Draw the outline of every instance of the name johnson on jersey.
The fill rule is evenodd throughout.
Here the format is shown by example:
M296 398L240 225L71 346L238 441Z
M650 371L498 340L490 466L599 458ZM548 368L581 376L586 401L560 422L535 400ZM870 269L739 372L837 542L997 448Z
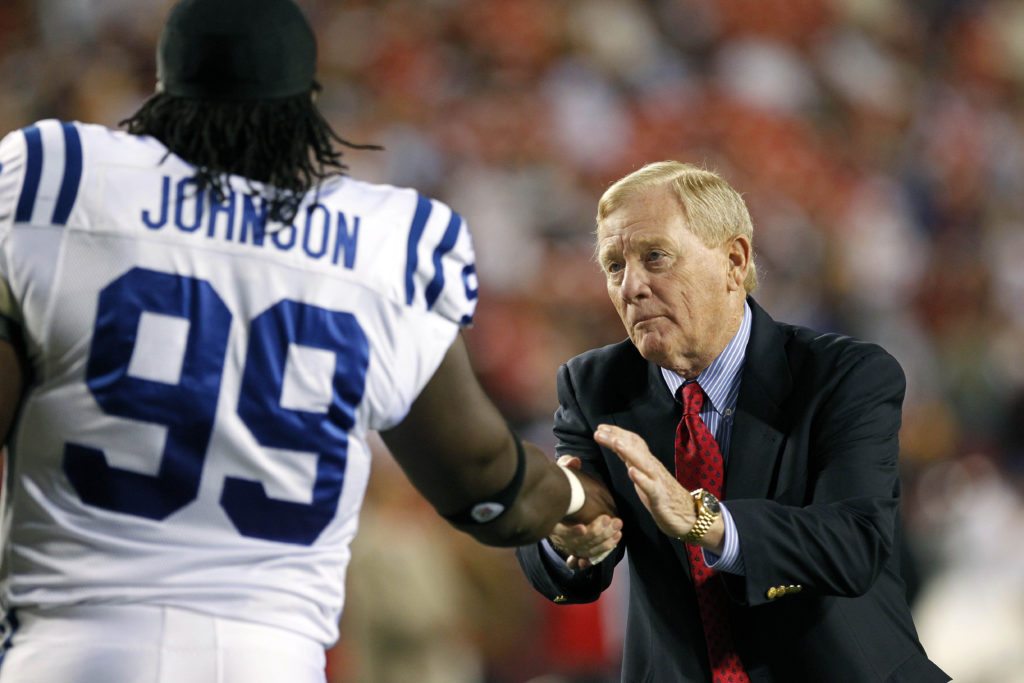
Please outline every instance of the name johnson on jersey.
M258 247L272 246L285 252L299 249L313 260L326 260L349 269L354 267L360 224L360 216L347 217L341 210L333 212L321 203L311 204L296 217L295 223L275 229L266 230L266 208L261 198L232 190L221 201L217 201L212 192L197 189L197 182L189 176L176 181L166 174L161 178L160 197L158 206L142 209L140 217L146 228L156 231L171 229L215 239Z

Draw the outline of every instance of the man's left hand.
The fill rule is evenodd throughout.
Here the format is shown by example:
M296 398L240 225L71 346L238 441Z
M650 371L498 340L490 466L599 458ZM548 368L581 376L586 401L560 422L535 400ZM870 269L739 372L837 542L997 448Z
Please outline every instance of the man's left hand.
M691 495L650 451L644 439L635 433L612 425L602 424L595 430L594 438L601 445L614 451L626 465L629 476L641 501L650 512L658 527L666 534L674 538L680 538L686 535L696 522L696 505Z

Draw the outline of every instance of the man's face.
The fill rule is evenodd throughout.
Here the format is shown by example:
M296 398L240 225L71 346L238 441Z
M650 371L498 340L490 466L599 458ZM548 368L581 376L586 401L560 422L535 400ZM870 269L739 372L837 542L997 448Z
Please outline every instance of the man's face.
M604 219L598 230L598 257L607 279L607 291L632 341L644 358L689 378L695 377L718 356L738 328L737 303L743 299L730 258L730 243L710 249L688 229L680 200L667 185L634 195Z

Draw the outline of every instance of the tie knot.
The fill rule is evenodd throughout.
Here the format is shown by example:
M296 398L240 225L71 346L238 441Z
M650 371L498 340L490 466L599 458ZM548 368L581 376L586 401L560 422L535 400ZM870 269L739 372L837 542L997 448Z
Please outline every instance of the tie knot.
M699 414L703 404L705 395L702 389L696 381L691 381L683 384L680 389L681 399L684 414Z

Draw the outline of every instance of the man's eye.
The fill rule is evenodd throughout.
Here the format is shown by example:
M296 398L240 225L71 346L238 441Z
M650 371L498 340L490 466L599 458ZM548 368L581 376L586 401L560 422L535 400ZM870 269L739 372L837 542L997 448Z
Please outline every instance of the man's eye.
M615 262L606 263L605 268L606 272L610 274L614 274L620 272L622 269L622 264Z
M648 256L648 261L654 261L659 260L664 257L664 254L660 252L651 252Z

